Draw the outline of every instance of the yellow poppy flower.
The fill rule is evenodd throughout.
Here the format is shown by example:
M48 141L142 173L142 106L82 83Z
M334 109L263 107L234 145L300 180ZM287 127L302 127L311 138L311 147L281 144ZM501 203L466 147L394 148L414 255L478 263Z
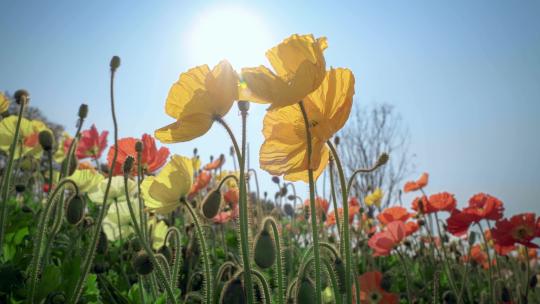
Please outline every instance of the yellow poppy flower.
M239 172L237 171L233 171L223 170L216 176L216 180L218 184L219 183L223 180L222 179L230 175L234 175L235 176L239 179ZM231 178L230 178L226 180L225 184L229 189L234 188L238 188L238 185L235 179Z
M20 144L16 145L14 156L15 160L23 156L31 156L37 159L41 158L43 150L39 142L39 132L46 130L52 133L52 131L42 122L38 120L29 120L22 117L19 136ZM8 153L15 134L18 117L13 115L0 121L0 149Z
M384 195L382 190L379 188L376 189L376 190L369 194L364 198L364 201L367 206L371 206L376 205L374 206L380 207L382 199Z
M352 100L354 93L354 76L349 69L331 69L327 74L324 81L318 89L303 99L310 124L313 150L312 157L312 167L315 179L319 177L326 166L329 158L329 150L326 143L336 132L342 128L348 118L352 105ZM260 167L273 175L283 175L286 180L295 181L302 180L308 182L306 130L299 106L294 105L268 111L264 119L263 132L265 139L260 151Z
M98 185L104 180L104 177L94 169L77 169L72 175L67 178L72 179L77 185L79 189L79 192L83 193L88 192L93 192Z
M108 212L104 219L102 227L109 240L120 240L120 233L124 241L131 235L134 233L134 230L131 223L131 217L128 204L124 196L124 200L119 200L115 203L110 204ZM137 219L139 212L138 203L132 200L132 205Z
M7 97L1 92L0 93L0 114L6 112L8 110L10 103Z
M169 213L176 209L180 204L180 199L188 194L192 186L193 172L193 167L190 158L174 155L161 171L155 176L147 176L141 184L141 191L145 201L145 205L149 210L164 214Z
M207 65L199 66L181 74L179 79L171 88L167 97L165 109L167 114L173 118L177 119L176 122L155 131L155 137L165 143L185 142L203 135L209 130L216 116L222 117L229 111L232 106L234 101L238 99L238 85L239 79L237 74L228 61L222 61L211 71Z
M113 176L112 178L110 187L107 199L110 202L115 200L121 202L127 201L124 186L124 176ZM102 204L104 199L105 191L108 183L108 179L102 179L97 186L88 193L90 200L97 204ZM133 205L138 205L137 200L137 185L135 181L128 179L127 184L128 192L130 196L130 199Z
M195 156L191 158L193 168L193 172L198 172L200 170L201 166L201 162L199 156Z
M159 249L163 246L165 242L165 238L168 230L168 227L164 220L157 221L156 217L152 217L148 222L149 231L151 231L152 247L155 251Z
M294 34L276 46L266 52L266 56L270 62L276 73L264 66L242 69L241 97L242 100L250 100L256 102L263 102L271 104L271 109L278 107L283 107L297 103L318 88L325 77L326 71L326 65L323 52L327 47L327 42L325 37L316 39L311 35L300 35ZM245 82L245 87L242 86Z

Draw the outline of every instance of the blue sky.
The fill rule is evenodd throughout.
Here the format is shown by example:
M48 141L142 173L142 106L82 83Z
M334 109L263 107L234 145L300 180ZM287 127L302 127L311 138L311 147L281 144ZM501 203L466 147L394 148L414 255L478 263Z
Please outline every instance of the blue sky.
M401 114L411 133L411 145L418 171L412 178L425 170L431 174L430 192L447 191L454 192L462 205L474 192L487 192L499 197L506 203L508 215L527 210L540 212L540 119L540 1L378 1L374 2L354 1L337 3L328 1L149 1L136 3L132 1L5 1L1 2L0 35L3 44L0 50L0 89L12 91L25 87L32 93L32 104L42 109L49 118L65 125L73 133L78 105L83 102L90 105L89 125L94 122L99 129L112 129L108 100L108 63L111 55L119 55L123 61L117 77L117 106L121 137L150 133L173 120L164 113L164 102L169 89L180 73L194 66L206 63L213 66L220 58L228 58L237 68L265 64L264 51L292 33L309 33L328 37L329 47L325 54L329 66L351 68L356 76L355 107L381 102L392 103ZM230 144L224 131L215 125L207 135L190 143L168 145L173 152L189 156L197 146L206 161L211 154L228 153ZM251 165L256 167L258 149L262 141L261 128L265 107L253 105L249 120L249 139L251 150ZM238 131L238 113L234 107L227 118ZM262 173L263 187L274 190L268 175Z

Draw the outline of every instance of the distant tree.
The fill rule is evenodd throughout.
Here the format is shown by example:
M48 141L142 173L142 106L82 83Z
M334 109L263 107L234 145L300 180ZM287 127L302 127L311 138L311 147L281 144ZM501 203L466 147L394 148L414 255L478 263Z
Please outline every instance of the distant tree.
M408 130L404 125L401 117L392 105L386 104L377 104L367 107L357 107L353 109L349 123L339 134L340 140L339 149L341 153L342 161L348 176L357 169L371 167L382 153L387 153L391 156L388 163L371 174L357 174L351 188L351 194L362 200L370 192L379 187L383 190L385 196L381 204L383 208L397 203L401 193L400 186L404 179L414 168L413 157L408 150L410 136Z

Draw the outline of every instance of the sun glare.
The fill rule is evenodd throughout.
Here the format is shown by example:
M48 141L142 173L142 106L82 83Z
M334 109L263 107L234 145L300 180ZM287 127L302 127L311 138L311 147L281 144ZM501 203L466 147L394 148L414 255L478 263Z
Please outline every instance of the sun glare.
M228 59L235 68L239 68L243 66L254 66L267 63L264 54L268 48L272 47L275 42L268 27L264 22L264 18L256 12L243 7L228 6L226 7L215 7L200 14L194 21L190 27L187 34L190 61L194 64L200 64L207 63L212 65L223 59Z

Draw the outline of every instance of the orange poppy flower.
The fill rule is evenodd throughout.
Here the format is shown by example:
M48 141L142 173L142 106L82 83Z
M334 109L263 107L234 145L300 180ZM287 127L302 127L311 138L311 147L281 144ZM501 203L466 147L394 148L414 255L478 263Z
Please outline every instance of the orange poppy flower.
M419 190L425 187L428 183L429 176L428 173L423 173L420 178L416 181L411 181L407 182L404 186L404 191L405 193Z
M195 182L192 186L190 191L188 195L188 198L192 198L201 190L207 187L210 182L212 175L207 171L201 171L198 175Z
M358 278L359 282L360 289L360 303L365 304L381 303L390 304L395 304L399 303L399 298L398 294L390 293L381 287L382 278L383 276L381 272L375 271L371 272L367 272L363 274ZM353 284L353 304L356 300L355 284Z
M321 197L316 197L315 201L315 205L317 210L318 215L321 216L327 213L330 205L329 206L329 202L325 199ZM310 204L310 200L308 199L307 198L304 202L304 206L307 211L309 212Z
M326 221L325 222L325 226L327 227L332 226L336 224L336 220L335 213L334 211L330 211L327 215ZM355 214L359 211L359 206L349 205L349 223L351 224L353 223ZM338 215L341 219L343 216L343 208L338 208Z
M406 227L402 221L395 221L388 224L383 231L375 234L369 239L368 244L374 251L374 256L387 256L396 246L400 244L402 240L406 237Z
M206 165L205 165L203 169L208 171L218 169L222 167L225 162L225 158L224 154L221 154L219 158L213 161Z
M445 211L452 212L456 208L457 202L453 194L446 192L441 192L430 196L429 199L425 196L420 198L416 198L413 202L412 206L413 210L427 214L436 212Z
M405 222L410 218L412 214L408 212L405 208L398 206L393 206L395 207L390 207L385 209L380 213L377 216L377 218L381 224L386 225L391 222L396 221L401 221Z
M538 229L536 221L536 215L533 213L523 213L511 217L510 219L504 219L497 221L496 225L492 231L492 235L496 243L503 246L513 245L518 243L530 248L538 248L538 245L531 242L535 237L540 236L540 229Z
M230 188L224 193L223 197L226 203L227 203L231 206L235 206L238 204L239 198L239 192L238 188Z
M80 139L77 146L76 153L76 157L79 159L89 158L96 159L100 158L107 145L107 141L108 131L102 131L100 134L98 131L94 124L93 124L90 129L82 131ZM71 141L68 142L71 143Z
M475 245L471 248L470 255L470 256L466 255L462 257L464 262L469 262L473 261L480 265L485 269L489 269L489 260L487 255L480 245Z
M141 155L141 164L143 171L150 174L154 173L165 164L170 153L168 148L162 147L158 150L155 144L155 139L150 135L144 133L142 137L143 149ZM135 146L138 140L132 137L129 137L118 140L118 152L117 161L113 171L113 175L118 175L123 174L123 164L128 156L132 156L135 160L132 172L133 174L137 174L137 153ZM116 147L117 146L112 146L109 150L107 159L110 167L112 166L112 161Z
M410 222L406 222L405 225L406 235L409 236L413 234L419 230L419 226L417 222L413 221L408 221Z

